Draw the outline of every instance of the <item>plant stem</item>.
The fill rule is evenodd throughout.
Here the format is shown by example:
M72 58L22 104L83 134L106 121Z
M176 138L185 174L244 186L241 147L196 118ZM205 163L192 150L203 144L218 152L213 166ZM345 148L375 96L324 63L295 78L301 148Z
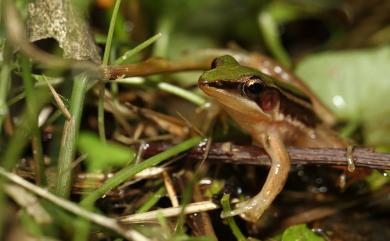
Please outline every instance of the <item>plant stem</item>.
M239 241L245 241L247 240L245 236L244 236L239 228L236 223L233 217L227 217L226 219L231 230L233 234L236 238ZM228 194L226 194L222 197L221 202L223 209L223 211L226 212L231 211L229 199L230 199L230 195Z
M116 21L118 14L121 0L116 0L114 8L112 14L106 42L105 47L103 58L103 66L108 65L111 52L112 42L115 26ZM105 124L104 110L105 94L104 95L105 89L105 85L104 81L101 81L98 86L99 93L98 108L98 129L100 140L104 143L106 143ZM72 240L79 241L83 241L88 239L90 223L84 219L78 219L77 221L78 223L77 230ZM87 210L91 210L93 207L93 205L86 205L84 206ZM116 83L112 84L112 88L116 93L117 88Z
M8 88L9 84L9 80L11 67L8 63L4 63L1 68L0 79L0 135L2 132L4 119L5 119L8 113L8 108L6 99L7 99Z
M140 52L147 47L155 42L159 39L160 39L162 35L161 33L157 33L157 34L151 37L140 44L132 49L128 51L115 61L114 64L118 64L117 65L121 64L127 60L130 57Z
M33 129L30 124L34 121L34 119L38 114L44 104L46 104L49 98L49 94L47 90L38 90L34 93L40 98L36 98L35 105L31 110L28 106L25 109L21 121L11 139L9 140L3 156L1 158L3 166L6 170L11 170L19 159L21 154L28 142Z
M41 135L40 130L38 126L38 112L37 115L32 118L33 122L30 123L32 130L32 142L33 156L35 164L36 174L36 183L42 186L46 186L47 182L46 179L44 162L43 157L43 153L41 139ZM31 63L27 57L21 54L21 62L22 74L24 86L26 97L27 109L33 109L35 105L36 98L33 81L31 75Z
M3 124L4 120L8 114L7 97L9 84L10 80L10 76L11 66L9 62L10 58L10 54L7 54L10 52L6 41L3 46L3 58L4 58L2 66L0 66L0 136L2 136ZM4 193L3 188L3 181L0 177L0 213L5 213L7 204ZM0 238L3 237L4 215L0 215ZM0 18L0 21L2 21L2 18ZM0 11L0 15L1 13L3 11ZM4 4L1 5L4 6Z
M146 61L134 64L130 64L115 66L105 66L103 69L104 75L104 79L107 80L128 77L133 77L148 76L158 74L170 73L183 71L206 70L210 68L211 59L195 60L190 60L170 61L166 59L158 58L151 58Z
M105 97L104 93L105 91L105 87L104 83L100 83L98 87L99 91L98 110L98 131L100 139L103 143L106 143L105 129L105 125L104 112L105 114L104 107Z
M265 10L260 13L258 17L258 23L260 27L260 29L263 35L265 43L274 56L283 66L287 67L291 67L291 61L288 54L284 48L279 37L279 33L278 31L277 24L274 19L272 15Z
M3 155L0 160L5 170L11 170L19 159L21 154L28 142L31 134L32 130L30 123L34 122L34 118L49 98L49 93L45 90L41 90L35 92L40 98L36 98L35 105L32 109L25 108L24 112L21 119L21 122L15 132L11 138L8 142ZM0 213L5 213L6 211L5 207L6 203L4 194L3 189L3 183L4 179L0 178ZM4 220L5 216L0 214L0 237L1 237Z
M140 207L137 211L137 213L141 213L149 211L161 198L164 193L165 193L165 188L166 187L162 186Z
M71 105L70 110L72 117L71 119L65 122L64 127L61 143L58 164L58 178L55 192L58 196L65 197L65 198L69 197L71 184L72 172L72 162L75 156L75 148L82 114L85 95L86 90L88 81L88 78L86 74L81 74L76 76L74 80L71 99Z
M172 31L174 24L174 19L173 15L164 13L160 19L159 18L157 29L159 33L162 33L162 37L160 39L154 46L153 52L153 56L166 57L168 48L170 34Z
M10 73L12 68L10 63L10 58L11 58L10 54L11 51L7 43L4 43L3 52L3 59L4 57L3 63L1 67L0 74L0 136L2 133L4 120L8 114L7 97L9 86L10 77Z
M113 35L114 33L115 25L119 10L120 4L121 4L121 0L116 0L114 8L112 14L110 22L109 30L108 31L106 43L104 52L103 61L103 65L107 65L108 64L111 51Z
M187 174L187 179L191 179L190 180L186 185L181 203L181 210L180 214L177 219L176 224L176 235L181 235L185 234L185 230L184 226L186 218L185 211L187 205L191 203L193 193L194 185L196 185L198 179L195 175L191 175Z
M104 52L103 61L103 66L108 65L109 61L109 58L111 53L112 41L115 28L115 25L119 10L121 2L121 0L116 0L114 8L112 14L110 22L109 31L108 29L107 39ZM101 141L105 143L106 141L105 130L104 109L104 96L105 89L104 82L99 83L99 91L98 112L98 128L99 134ZM112 86L114 90L118 88L114 85Z

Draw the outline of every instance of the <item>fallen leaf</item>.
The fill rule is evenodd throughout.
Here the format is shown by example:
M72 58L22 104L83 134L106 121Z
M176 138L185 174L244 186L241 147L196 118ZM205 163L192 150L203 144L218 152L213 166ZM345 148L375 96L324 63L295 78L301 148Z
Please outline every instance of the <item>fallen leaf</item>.
M35 2L28 5L28 12L29 14L27 23L29 40L32 42L43 39L50 38L56 39L64 52L64 57L70 59L91 61L97 64L101 62L100 56L96 45L89 31L88 27L72 4L71 0L36 0Z

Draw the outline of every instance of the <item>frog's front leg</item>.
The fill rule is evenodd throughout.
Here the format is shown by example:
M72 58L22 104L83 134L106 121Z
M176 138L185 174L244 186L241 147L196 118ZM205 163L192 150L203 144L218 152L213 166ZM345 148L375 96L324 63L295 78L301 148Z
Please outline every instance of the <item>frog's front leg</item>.
M287 150L283 141L279 134L276 130L273 130L256 138L257 142L261 143L271 159L272 164L265 182L260 192L255 196L247 201L238 204L236 209L229 212L225 212L220 215L223 218L240 214L249 221L256 222L261 217L263 213L272 203L275 198L282 190L289 174L290 166L290 159Z

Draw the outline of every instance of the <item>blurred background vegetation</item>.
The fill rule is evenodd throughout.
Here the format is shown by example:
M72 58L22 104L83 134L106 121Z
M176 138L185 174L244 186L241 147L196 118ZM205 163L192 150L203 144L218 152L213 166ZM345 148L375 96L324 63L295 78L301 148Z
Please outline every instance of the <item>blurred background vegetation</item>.
M360 142L373 146L387 148L390 144L389 134L390 124L390 107L382 104L389 101L387 94L390 90L388 75L390 32L390 2L381 0L369 1L358 0L349 1L329 0L259 1L255 0L235 1L218 0L214 1L164 1L124 1L115 32L114 43L118 48L117 54L123 53L130 47L161 31L163 36L146 55L164 57L172 59L191 58L191 53L211 48L231 48L260 53L274 58L285 66L294 69L342 120L349 123L344 135L358 134ZM109 12L105 6L112 6L112 1L102 1L95 5L91 1L88 6L83 0L84 7L89 14L93 26L103 35L108 26ZM179 75L181 81L196 83L198 74L190 75Z
M66 67L51 66L55 61L40 62L25 50L22 35L29 37L34 46L56 57L77 60L91 60L100 65L136 64L153 57L183 62L223 51L237 51L247 55L254 53L269 56L301 77L338 117L337 131L358 145L373 147L381 151L390 152L390 1L384 0L152 0L112 0L17 0L13 1L1 0L0 45L0 153L2 169L10 170L61 197L84 208L112 217L147 211L155 207L167 207L166 191L161 176L117 187L123 182L142 170L151 167L199 143L197 137L180 144L161 156L141 162L142 148L134 144L162 140L170 143L180 143L190 132L170 119L171 115L191 123L202 123L205 119L197 112L207 99L196 87L201 71L181 72L137 78L116 83L102 83L80 70L83 62L66 63ZM179 218L177 223L161 219L153 225L140 225L134 228L147 236L161 240L213 240L217 237L221 240L245 240L247 236L273 240L389 240L388 178L375 171L362 180L356 181L341 192L335 183L340 173L329 169L296 167L293 171L285 194L258 227L239 220L237 227L230 219L225 226L219 218L219 212L209 212L216 236L205 237L193 216L185 223ZM27 199L26 194L14 194L4 180L0 178L0 212L5 213L0 220L0 236L7 240L22 240L17 234L23 233L23 239L78 240L123 240L122 229L116 230L121 236L97 226L89 227L84 219L64 212L44 199L38 202L56 221L42 224L26 209L31 204L11 200ZM211 184L204 188L208 198L220 192L232 180L237 190L257 190L259 185L247 184L261 182L266 170L224 165L210 168L202 174ZM330 205L345 210L344 201L354 207L350 212L333 216L321 222L294 226L287 229L281 221L292 213L303 213L307 209L324 205ZM181 204L188 204L192 194L199 191L193 165L180 163L173 166L171 172L178 190ZM225 121L221 118L223 124L216 127L214 139L240 142L248 140L233 127L226 134ZM46 86L48 82L57 90L60 101L54 100ZM114 107L103 101L104 90L113 96ZM68 118L59 110L61 100L74 119ZM5 10L6 2L17 7L17 16ZM356 203L367 203L377 210L360 210ZM125 109L132 114L116 115L114 105ZM23 23L23 34L19 35L13 17ZM59 12L52 12L48 6L50 2L61 6ZM89 173L96 179L92 184L84 182ZM120 167L119 175L102 185ZM31 5L41 6L33 16ZM69 36L62 36L63 29L72 30ZM54 21L56 16L65 16L66 21ZM114 188L104 199L97 199ZM377 193L382 187L385 198ZM363 225L367 229L355 230Z

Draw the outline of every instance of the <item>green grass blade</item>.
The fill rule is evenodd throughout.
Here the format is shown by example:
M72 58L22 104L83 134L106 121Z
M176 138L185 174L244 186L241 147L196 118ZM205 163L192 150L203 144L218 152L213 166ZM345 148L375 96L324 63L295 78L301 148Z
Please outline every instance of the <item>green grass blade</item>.
M63 135L62 137L58 163L58 178L55 193L59 196L64 197L68 197L70 193L72 174L72 161L74 160L76 143L79 130L84 103L85 94L88 82L88 78L86 74L81 74L76 76L74 80L72 93L71 100L71 104L70 111L72 116L72 120L67 120L64 126Z
M244 236L239 228L236 223L233 217L227 217L226 220L233 234L236 238L239 241L245 241L247 240L245 236ZM227 212L231 210L230 205L230 201L229 203L230 195L228 194L226 194L222 197L221 202L223 209L224 212Z
M118 172L111 178L106 181L103 185L91 193L80 202L84 206L89 206L102 196L107 192L111 190L123 182L132 177L141 171L147 168L152 167L157 165L163 161L175 155L187 150L200 143L203 138L196 136L173 147L144 161L136 165L130 166L124 168Z
M12 67L10 63L9 64L11 56L11 50L8 45L7 43L4 43L2 56L3 58L2 64L0 67L0 136L2 133L4 120L8 114L7 98L8 92L9 94L10 77L10 73L12 69Z
M38 126L38 114L30 124L32 128L32 139L33 155L35 164L36 174L36 180L37 184L44 186L47 184L45 172L45 167L44 163L41 136L40 130ZM20 63L21 61L22 76L24 85L24 89L26 94L26 102L29 109L34 108L35 104L36 95L35 94L34 86L31 69L32 67L31 63L26 56L22 55Z
M189 91L171 84L164 82L162 82L158 84L158 88L162 90L175 95L183 98L197 105L201 106L205 104L207 102L202 97Z
M149 211L161 198L162 196L165 192L165 186L162 186L140 207L137 211L137 213L141 213Z
M277 25L272 15L266 11L264 11L259 14L258 19L258 23L261 31L263 35L264 41L267 46L274 56L280 63L286 67L290 67L291 65L291 61L288 54L284 48L279 37L279 33Z
M114 33L116 20L118 15L120 4L121 6L121 0L116 0L114 8L112 14L110 22L109 30L107 36L103 58L103 65L107 65L109 63L109 59L111 51L113 35Z
M121 0L117 0L114 7L110 22L110 24L105 47L103 59L103 65L108 65L111 52L113 34L114 34L116 20L117 18L121 2ZM98 112L98 127L99 135L102 141L105 142L106 140L105 133L104 106L104 92L105 90L104 83L100 83L99 90ZM112 89L116 89L114 85Z
M130 57L140 52L147 47L155 42L159 39L160 39L162 35L163 34L159 33L155 35L146 40L137 46L132 49L128 51L115 61L114 63L118 65L123 63L124 62Z

